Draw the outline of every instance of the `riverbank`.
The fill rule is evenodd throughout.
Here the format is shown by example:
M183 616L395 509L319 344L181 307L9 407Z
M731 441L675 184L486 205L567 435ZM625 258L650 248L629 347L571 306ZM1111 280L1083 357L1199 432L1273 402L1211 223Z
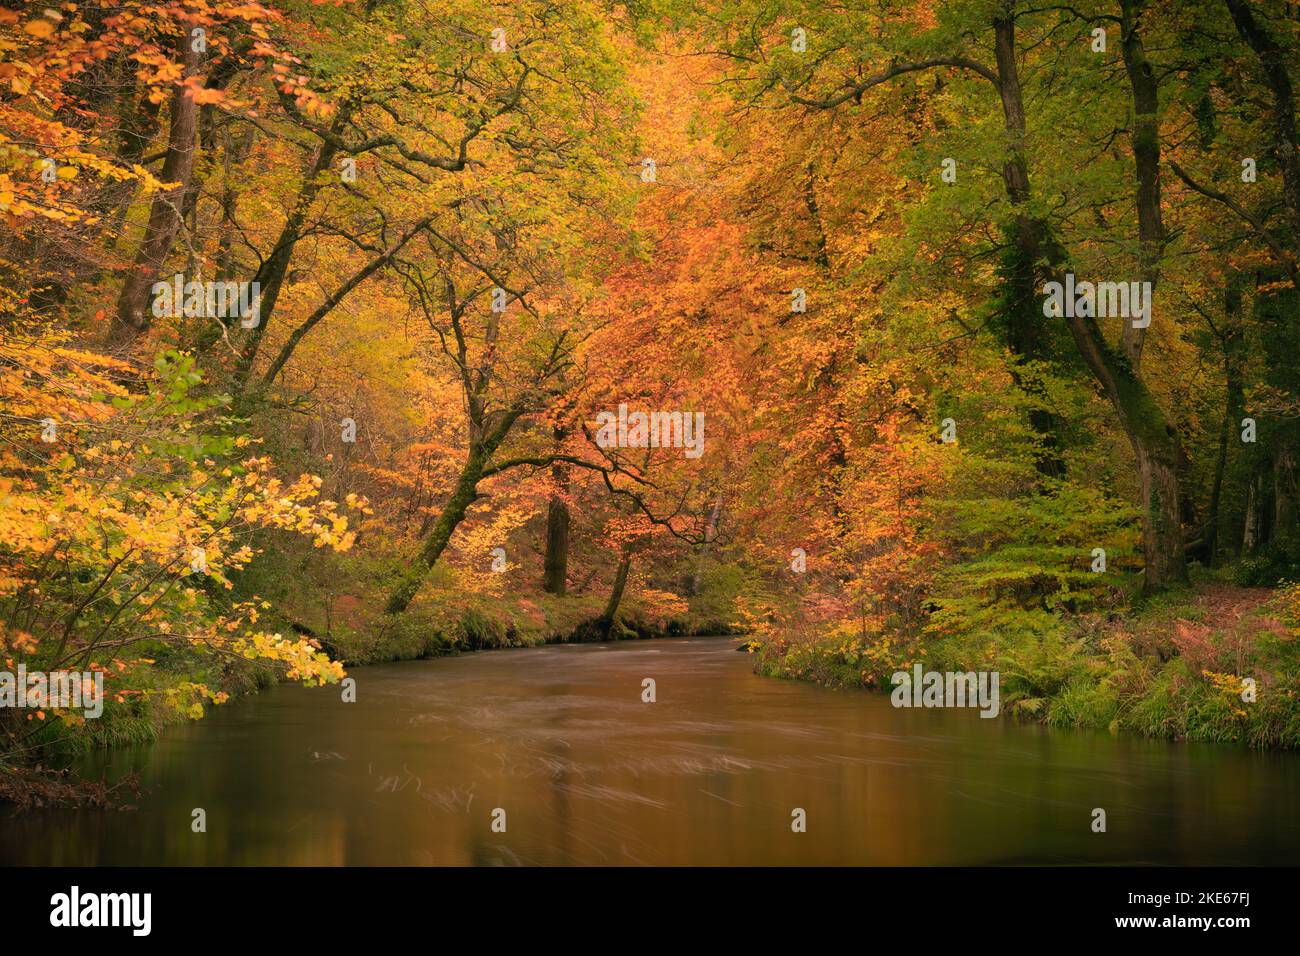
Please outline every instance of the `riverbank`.
M436 600L424 600L396 617L363 610L353 622L332 626L329 636L318 638L331 657L351 666L436 657L472 651L564 644L737 633L730 622L686 609L674 615L635 599L629 599L612 622L602 621L605 599L598 596L555 597L550 595L505 601L491 601L442 593ZM312 630L303 631L316 638Z
M758 671L766 676L805 680L829 687L859 687L889 692L892 674L920 663L930 671L998 670L1001 677L1001 715L1063 728L1092 729L1177 740L1241 744L1253 748L1300 749L1300 585L1273 589L1205 583L1194 590L1171 593L1124 612L1060 618L1058 626L1025 633L989 635L983 637L919 635L910 640L893 635L838 635L799 641L780 638L752 645Z
M403 615L389 616L345 597L311 623L283 614L270 614L268 623L287 636L306 637L347 670L376 664L443 657L483 650L734 633L731 623L681 607L675 615L652 603L629 597L612 623L601 620L606 601L598 596L528 596L509 601L443 591L414 605ZM102 781L79 780L64 769L70 761L91 751L156 741L171 726L199 719L212 708L266 690L285 678L273 667L234 657L201 666L196 656L175 655L157 660L139 676L149 678L149 692L107 699L102 717L73 726L54 721L34 729L29 745L43 755L36 766L0 766L0 803L22 808L107 806L124 797L126 789L108 789ZM200 681L213 695L198 702L178 695L178 687Z
M92 756L79 765L89 777L137 771L142 792L130 812L0 814L0 860L25 865L555 865L925 865L1284 864L1297 858L1300 834L1291 803L1300 781L1300 762L1241 747L1190 745L981 719L970 712L894 708L883 694L830 693L807 683L761 678L729 637L543 647L517 653L472 654L358 669L356 702L343 703L337 687L309 688L286 683L168 733L144 754L124 749ZM206 810L207 835L192 832L192 810ZM1096 807L1108 810L1106 835L1091 828ZM806 811L806 830L792 830L796 809Z
M970 635L835 635L802 639L786 636L749 642L756 672L765 677L799 679L828 687L891 690L891 675L919 663L931 671L997 670L1000 674L1001 716L1056 727L1131 733L1147 737L1283 749L1300 748L1300 587L1270 589L1203 583L1198 589L1165 596L1125 611L1057 618L1058 627L1033 633L1005 633L972 640ZM730 623L710 615L629 598L615 623L606 628L600 619L605 602L597 596L522 596L509 600L441 591L394 618L347 599L334 602L325 624L280 617L275 627L308 638L346 668L447 656L483 650L740 632ZM148 672L151 692L107 701L103 717L75 728L56 724L37 730L30 743L42 748L44 773L13 767L0 788L0 802L34 806L95 806L107 799L101 781L75 782L59 769L86 751L156 740L168 726L196 719L211 707L177 706L174 684L199 679L225 702L272 687L282 676L268 665L230 657L198 669L198 658L176 655L161 659Z

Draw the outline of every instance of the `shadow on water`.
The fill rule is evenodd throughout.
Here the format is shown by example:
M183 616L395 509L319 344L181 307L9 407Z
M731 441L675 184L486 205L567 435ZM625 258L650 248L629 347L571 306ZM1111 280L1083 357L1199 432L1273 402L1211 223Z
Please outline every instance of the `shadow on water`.
M894 709L884 695L837 691L757 677L729 638L540 648L357 669L358 702L342 703L338 688L282 687L223 707L150 746L117 750L88 763L90 773L138 772L149 791L131 812L50 811L0 818L0 862L31 864L535 865L540 864L934 865L981 864L1294 864L1300 857L1300 762L1292 755L1060 731L959 711ZM1107 833L1090 830L1095 806L1107 810ZM191 812L206 810L207 833L191 832ZM656 679L657 702L640 700L645 677ZM794 809L806 810L807 832L790 829ZM491 827L497 809L504 811L505 833Z

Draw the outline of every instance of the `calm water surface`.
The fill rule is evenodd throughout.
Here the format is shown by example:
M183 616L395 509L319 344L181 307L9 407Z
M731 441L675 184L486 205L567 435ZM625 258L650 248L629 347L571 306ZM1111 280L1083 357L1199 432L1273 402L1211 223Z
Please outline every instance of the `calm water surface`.
M833 691L755 676L732 639L694 639L507 651L355 669L359 701L342 704L338 688L281 687L219 708L201 722L174 729L156 744L98 756L92 770L139 773L148 790L132 812L53 811L0 818L0 862L36 864L315 864L326 865L743 864L1300 864L1300 761L1297 756L1059 731L956 711L894 709L885 695ZM1107 809L1108 833L1090 831L1093 807ZM657 680L657 703L641 703L642 679ZM807 833L791 833L792 809L807 811ZM191 811L206 809L207 833L191 832ZM495 808L506 810L506 833L491 828Z

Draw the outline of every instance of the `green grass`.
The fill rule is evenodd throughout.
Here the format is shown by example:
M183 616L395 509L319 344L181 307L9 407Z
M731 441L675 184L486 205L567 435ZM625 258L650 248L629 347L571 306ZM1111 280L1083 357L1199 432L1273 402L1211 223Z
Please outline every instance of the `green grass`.
M1060 614L1046 628L1037 612L1018 629L1015 614L1004 608L1005 630L940 637L871 635L826 637L798 642L775 640L756 648L756 669L760 674L813 681L826 686L890 689L889 675L920 662L930 671L998 670L1005 718L1035 720L1052 727L1098 729L1156 737L1285 749L1300 748L1300 587L1246 590L1222 583L1226 575L1202 578L1200 585L1136 602L1126 613ZM1256 700L1245 701L1243 677L1256 680Z

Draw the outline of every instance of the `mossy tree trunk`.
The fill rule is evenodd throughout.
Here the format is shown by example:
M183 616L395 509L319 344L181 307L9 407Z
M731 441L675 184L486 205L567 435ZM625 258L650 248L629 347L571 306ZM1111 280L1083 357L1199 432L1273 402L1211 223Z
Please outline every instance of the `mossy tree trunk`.
M455 530L464 519L469 507L478 497L478 486L489 461L522 413L520 410L512 410L503 416L490 433L481 438L472 438L470 451L451 495L425 539L415 560L393 590L385 607L386 613L395 614L405 611L413 599L428 572L436 563L448 545Z
M570 515L564 497L569 485L569 467L561 462L555 462L552 466L552 476L556 490L551 496L548 504L543 583L543 591L559 596L566 594L569 545ZM558 446L562 445L566 432L561 428L556 428L553 433Z
M603 640L608 640L613 630L625 591L632 560L632 555L630 549L624 549L621 554L612 589L604 611L596 623Z
M1029 214L1030 182L1025 148L1026 120L1016 58L1013 20L1009 17L994 20L996 84L1003 110L1006 154L1002 170L1004 188L1016 215L1006 230L1009 242L1000 264L1001 300L1000 306L1007 346L1019 363L1043 363L1052 360L1039 297L1041 259L1058 259L1047 223ZM1058 477L1065 473L1055 418L1046 408L1036 407L1029 412L1030 425L1041 438L1042 448L1034 464L1043 476ZM1023 375L1018 364L1011 371L1017 386L1033 397L1043 392L1036 381Z
M1107 343L1093 317L1069 317L1066 321L1075 345L1102 392L1113 407L1135 453L1142 497L1145 587L1149 592L1186 579L1179 473L1182 457L1180 442L1168 419L1131 362ZM1016 59L1014 21L1009 17L994 20L995 46L1000 91L1009 138L1009 154L1004 166L1004 180L1012 206L1025 206L1031 191L1024 149L1025 119ZM1025 315L1024 320L1012 326L1015 334L1034 337L1023 340L1026 348L1036 348L1039 338L1024 309L1025 282L1032 283L1037 316L1042 314L1034 270L1028 267L1045 255L1051 264L1065 257L1055 245L1048 224L1022 213L1017 218L1015 232L1024 274L1017 277L1014 315ZM1143 173L1139 168L1139 206L1152 197L1142 185Z

